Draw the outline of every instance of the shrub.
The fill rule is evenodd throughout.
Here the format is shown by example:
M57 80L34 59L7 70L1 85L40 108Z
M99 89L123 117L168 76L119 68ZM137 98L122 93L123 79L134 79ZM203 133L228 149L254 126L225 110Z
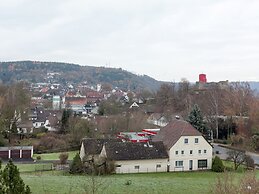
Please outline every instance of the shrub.
M212 171L217 172L224 172L224 166L222 160L217 156L216 155L212 162Z
M36 159L37 160L41 160L41 156L37 156Z
M256 178L255 174L253 173L246 173L244 177L243 175L242 178L236 182L236 178L233 173L225 173L222 175L218 176L216 181L213 186L212 184L211 191L211 193L216 194L257 194L259 190L259 182Z
M247 155L245 157L245 164L247 168L248 169L252 169L250 168L254 169L255 168L255 164L253 158L251 156Z
M92 168L92 173L96 175L106 175L114 173L115 169L115 165L114 161L108 160L106 158L102 158L98 161L95 160L94 163L90 163L90 168Z
M0 133L0 146L5 146L6 143L2 135Z
M62 153L59 155L60 163L61 164L66 164L67 163L68 155L69 157L68 153Z
M243 146L244 144L244 138L242 136L236 135L234 135L230 137L231 141L231 145L237 147Z
M33 145L35 149L36 152L41 153L45 151L51 152L50 151L54 152L57 151L62 151L67 150L68 145L67 142L68 142L65 136L59 135L52 133L47 133L47 134L41 137L40 140Z

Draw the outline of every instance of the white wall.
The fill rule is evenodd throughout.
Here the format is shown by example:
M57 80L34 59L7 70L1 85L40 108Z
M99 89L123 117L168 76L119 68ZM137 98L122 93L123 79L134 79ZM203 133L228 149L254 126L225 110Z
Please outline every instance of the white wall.
M151 160L131 160L119 161L115 161L116 169L116 173L140 173L159 172L167 172L167 169L168 159L153 159ZM139 166L139 169L136 168L136 166ZM159 165L162 167L157 167L157 165ZM117 166L120 165L120 167Z
M190 160L194 161L192 166L193 166L192 170L203 170L198 168L198 160L207 160L207 166L209 166L205 169L211 169L212 161L212 146L201 136L182 136L176 143L169 151L169 157L170 171L189 171L190 164ZM180 167L175 166L175 161L183 161L183 165L184 166ZM185 143L183 139L188 138L188 143ZM198 143L195 143L195 138L198 138ZM192 150L192 154L190 154L190 150ZM201 153L199 153L199 150L201 150ZM204 153L204 150L206 150L206 153ZM176 154L176 151L178 151L178 154ZM184 154L182 154L182 151L184 151Z
M83 160L85 156L85 151L84 146L82 141L80 151L80 157L82 161L83 161Z

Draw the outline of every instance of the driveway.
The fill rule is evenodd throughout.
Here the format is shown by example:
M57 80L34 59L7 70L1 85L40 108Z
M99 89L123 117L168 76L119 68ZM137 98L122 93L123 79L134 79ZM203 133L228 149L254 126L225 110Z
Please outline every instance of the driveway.
M230 150L231 150L231 149L223 147L217 144L213 144L213 151L214 155L216 155L220 157L222 159L226 159L228 156L227 152ZM256 165L259 165L259 154L254 153L250 152L247 152L245 153L253 158Z

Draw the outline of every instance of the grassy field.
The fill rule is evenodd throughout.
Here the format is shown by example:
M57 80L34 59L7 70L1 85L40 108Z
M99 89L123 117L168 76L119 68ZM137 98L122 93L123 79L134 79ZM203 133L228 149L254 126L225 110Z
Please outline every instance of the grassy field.
M147 193L162 194L172 193L179 194L202 194L209 193L217 177L221 175L213 172L190 172L168 173L131 174L113 175L100 177L82 176L65 174L61 172L53 171L52 172L34 173L27 174L23 173L21 175L26 184L30 186L33 193L41 194L50 193L66 194L71 193L81 194L82 193L89 193L89 190L93 188L92 183L93 182L100 185L96 193L119 194L131 194L138 193L143 194ZM234 173L235 178L240 178L244 173ZM129 181L129 185L125 184Z
M32 193L39 194L75 194L92 193L90 190L97 187L92 187L93 183L98 184L98 190L94 193L121 194L148 194L152 193L157 194L172 194L170 193L179 194L203 194L210 193L217 177L223 175L209 171L197 172L186 172L164 173L131 174L121 174L97 177L95 176L71 175L68 173L61 171L39 171L50 167L53 163L34 163L32 164L16 164L20 171L24 182L30 186ZM49 154L40 154L41 158L46 161L57 160L60 153L53 153ZM244 168L241 166L237 172L233 173L236 179L236 180L244 175ZM69 152L69 159L72 159L77 152ZM224 161L225 166L231 167L233 163ZM257 176L259 179L259 171L257 171Z
M33 158L36 159L38 155L39 156L41 157L41 160L59 160L59 157L60 153L63 153L61 152L57 153L53 153L39 154L35 154L34 153ZM69 154L69 156L68 160L72 160L78 151L68 151L70 152L65 152Z

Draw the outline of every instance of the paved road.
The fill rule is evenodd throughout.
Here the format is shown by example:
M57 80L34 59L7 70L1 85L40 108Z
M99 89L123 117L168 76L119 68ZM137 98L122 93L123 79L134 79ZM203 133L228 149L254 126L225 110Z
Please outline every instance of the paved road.
M222 147L217 144L213 144L213 153L218 156L222 159L226 159L228 157L227 152L232 149L230 149L223 147ZM250 152L246 152L246 154L251 156L254 160L255 164L259 165L259 154L252 153ZM216 154L217 153L219 154Z

